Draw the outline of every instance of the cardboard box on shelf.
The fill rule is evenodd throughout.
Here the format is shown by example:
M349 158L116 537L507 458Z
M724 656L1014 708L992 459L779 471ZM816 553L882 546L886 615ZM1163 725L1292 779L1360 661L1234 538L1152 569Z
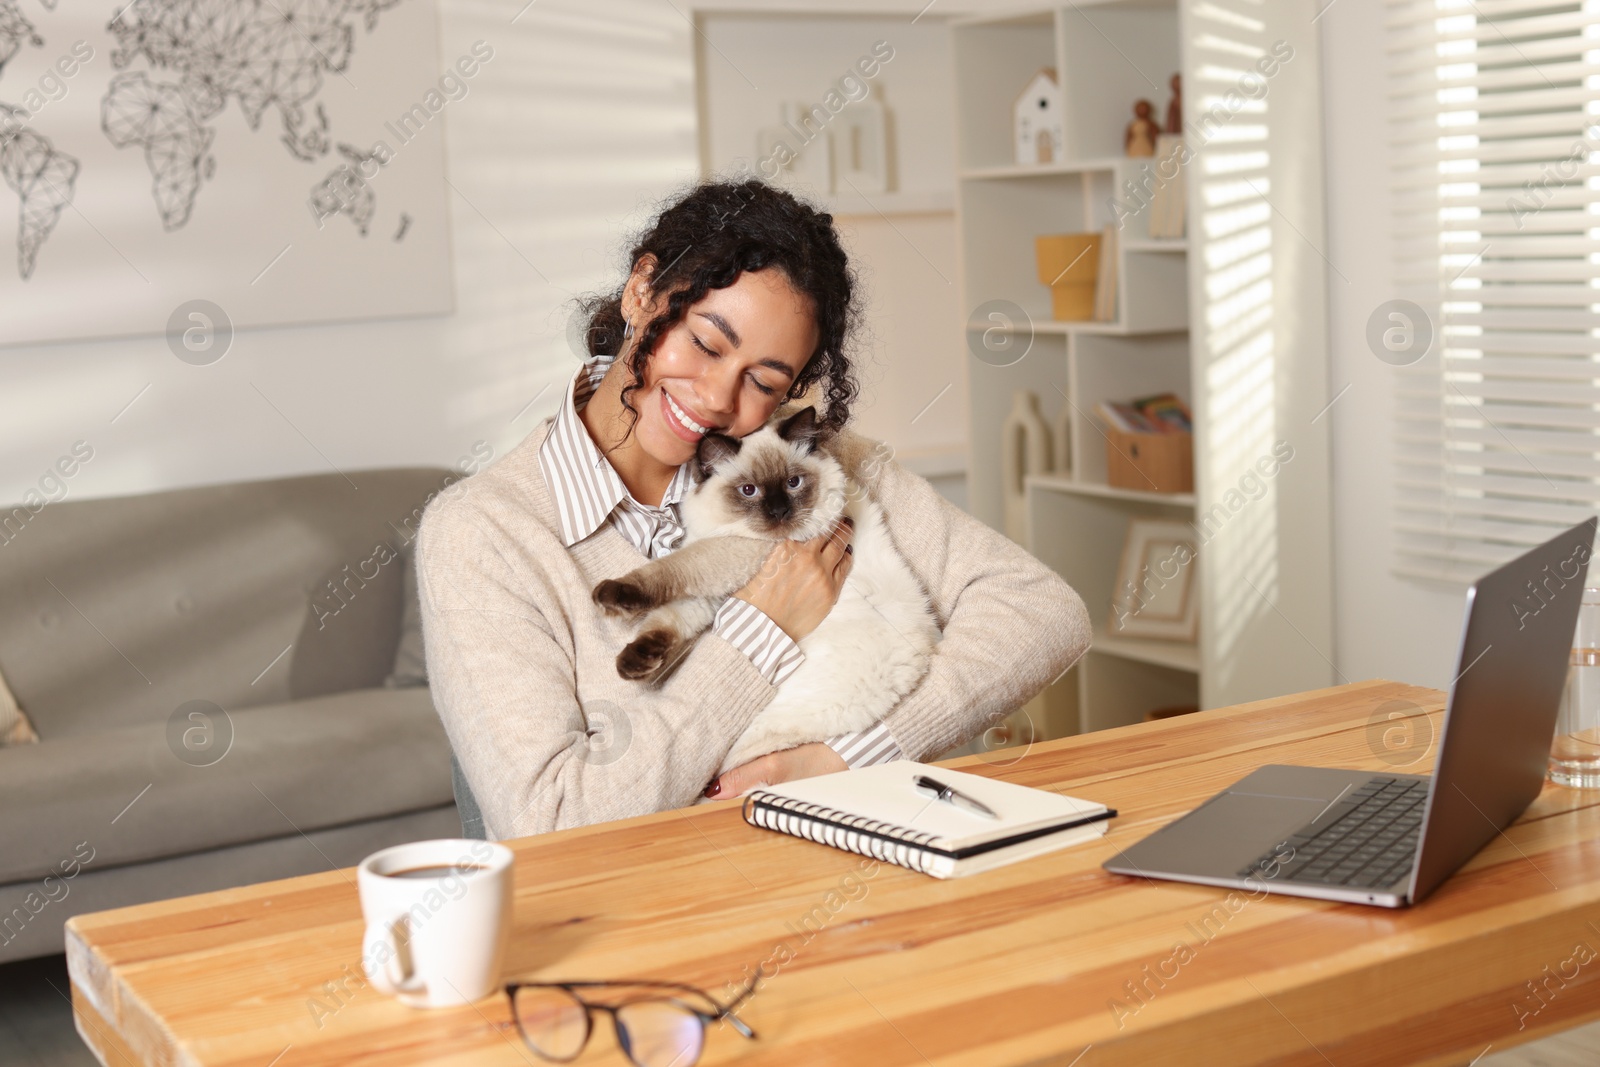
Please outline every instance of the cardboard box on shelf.
M1131 433L1109 427L1105 432L1107 437L1107 483L1112 487L1146 492L1175 493L1191 493L1194 487L1192 433L1180 432Z

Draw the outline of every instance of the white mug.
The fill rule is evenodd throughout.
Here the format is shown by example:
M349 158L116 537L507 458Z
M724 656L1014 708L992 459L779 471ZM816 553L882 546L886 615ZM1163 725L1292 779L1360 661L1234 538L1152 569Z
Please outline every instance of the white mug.
M482 840L444 839L397 845L367 856L358 866L359 897L366 922L362 958L365 973L375 988L415 1007L440 1007L472 1003L498 989L512 920L513 856L506 846Z

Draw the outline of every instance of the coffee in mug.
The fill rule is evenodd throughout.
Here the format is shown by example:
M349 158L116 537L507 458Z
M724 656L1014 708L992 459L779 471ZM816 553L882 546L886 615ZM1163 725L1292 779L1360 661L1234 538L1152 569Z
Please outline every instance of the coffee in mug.
M358 867L358 889L366 924L362 957L364 970L375 988L415 1007L439 1007L471 1003L498 990L512 918L512 853L504 845L480 840L446 839L398 845L367 856Z
M488 869L477 865L467 864L453 866L429 866L384 873L382 877L402 878L442 879L454 872L459 874Z

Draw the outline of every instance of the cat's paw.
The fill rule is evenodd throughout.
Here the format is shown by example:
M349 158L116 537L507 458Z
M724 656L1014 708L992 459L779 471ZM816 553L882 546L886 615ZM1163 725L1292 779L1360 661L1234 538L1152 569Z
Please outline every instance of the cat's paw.
M616 580L606 579L597 584L592 592L592 599L609 615L620 615L635 616L655 606L641 587L625 580Z
M663 668L677 644L677 638L669 631L657 629L645 632L628 644L617 657L617 666L620 677L631 680L648 680Z

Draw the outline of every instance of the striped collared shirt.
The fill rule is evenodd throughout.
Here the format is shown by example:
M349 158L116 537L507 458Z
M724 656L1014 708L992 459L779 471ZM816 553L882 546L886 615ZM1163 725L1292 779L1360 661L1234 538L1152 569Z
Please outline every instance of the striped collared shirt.
M578 414L593 395L615 357L603 354L582 365L570 381L565 400L540 451L539 461L557 509L564 544L569 547L588 536L608 521L649 559L657 559L680 546L685 534L678 511L682 497L693 488L692 462L683 464L675 473L658 507L641 504L632 496L609 461L600 452ZM730 596L717 612L711 628L749 658L768 681L778 686L805 661L799 646L771 618L750 602ZM829 738L827 742L851 768L902 758L899 746L881 722L865 730Z

